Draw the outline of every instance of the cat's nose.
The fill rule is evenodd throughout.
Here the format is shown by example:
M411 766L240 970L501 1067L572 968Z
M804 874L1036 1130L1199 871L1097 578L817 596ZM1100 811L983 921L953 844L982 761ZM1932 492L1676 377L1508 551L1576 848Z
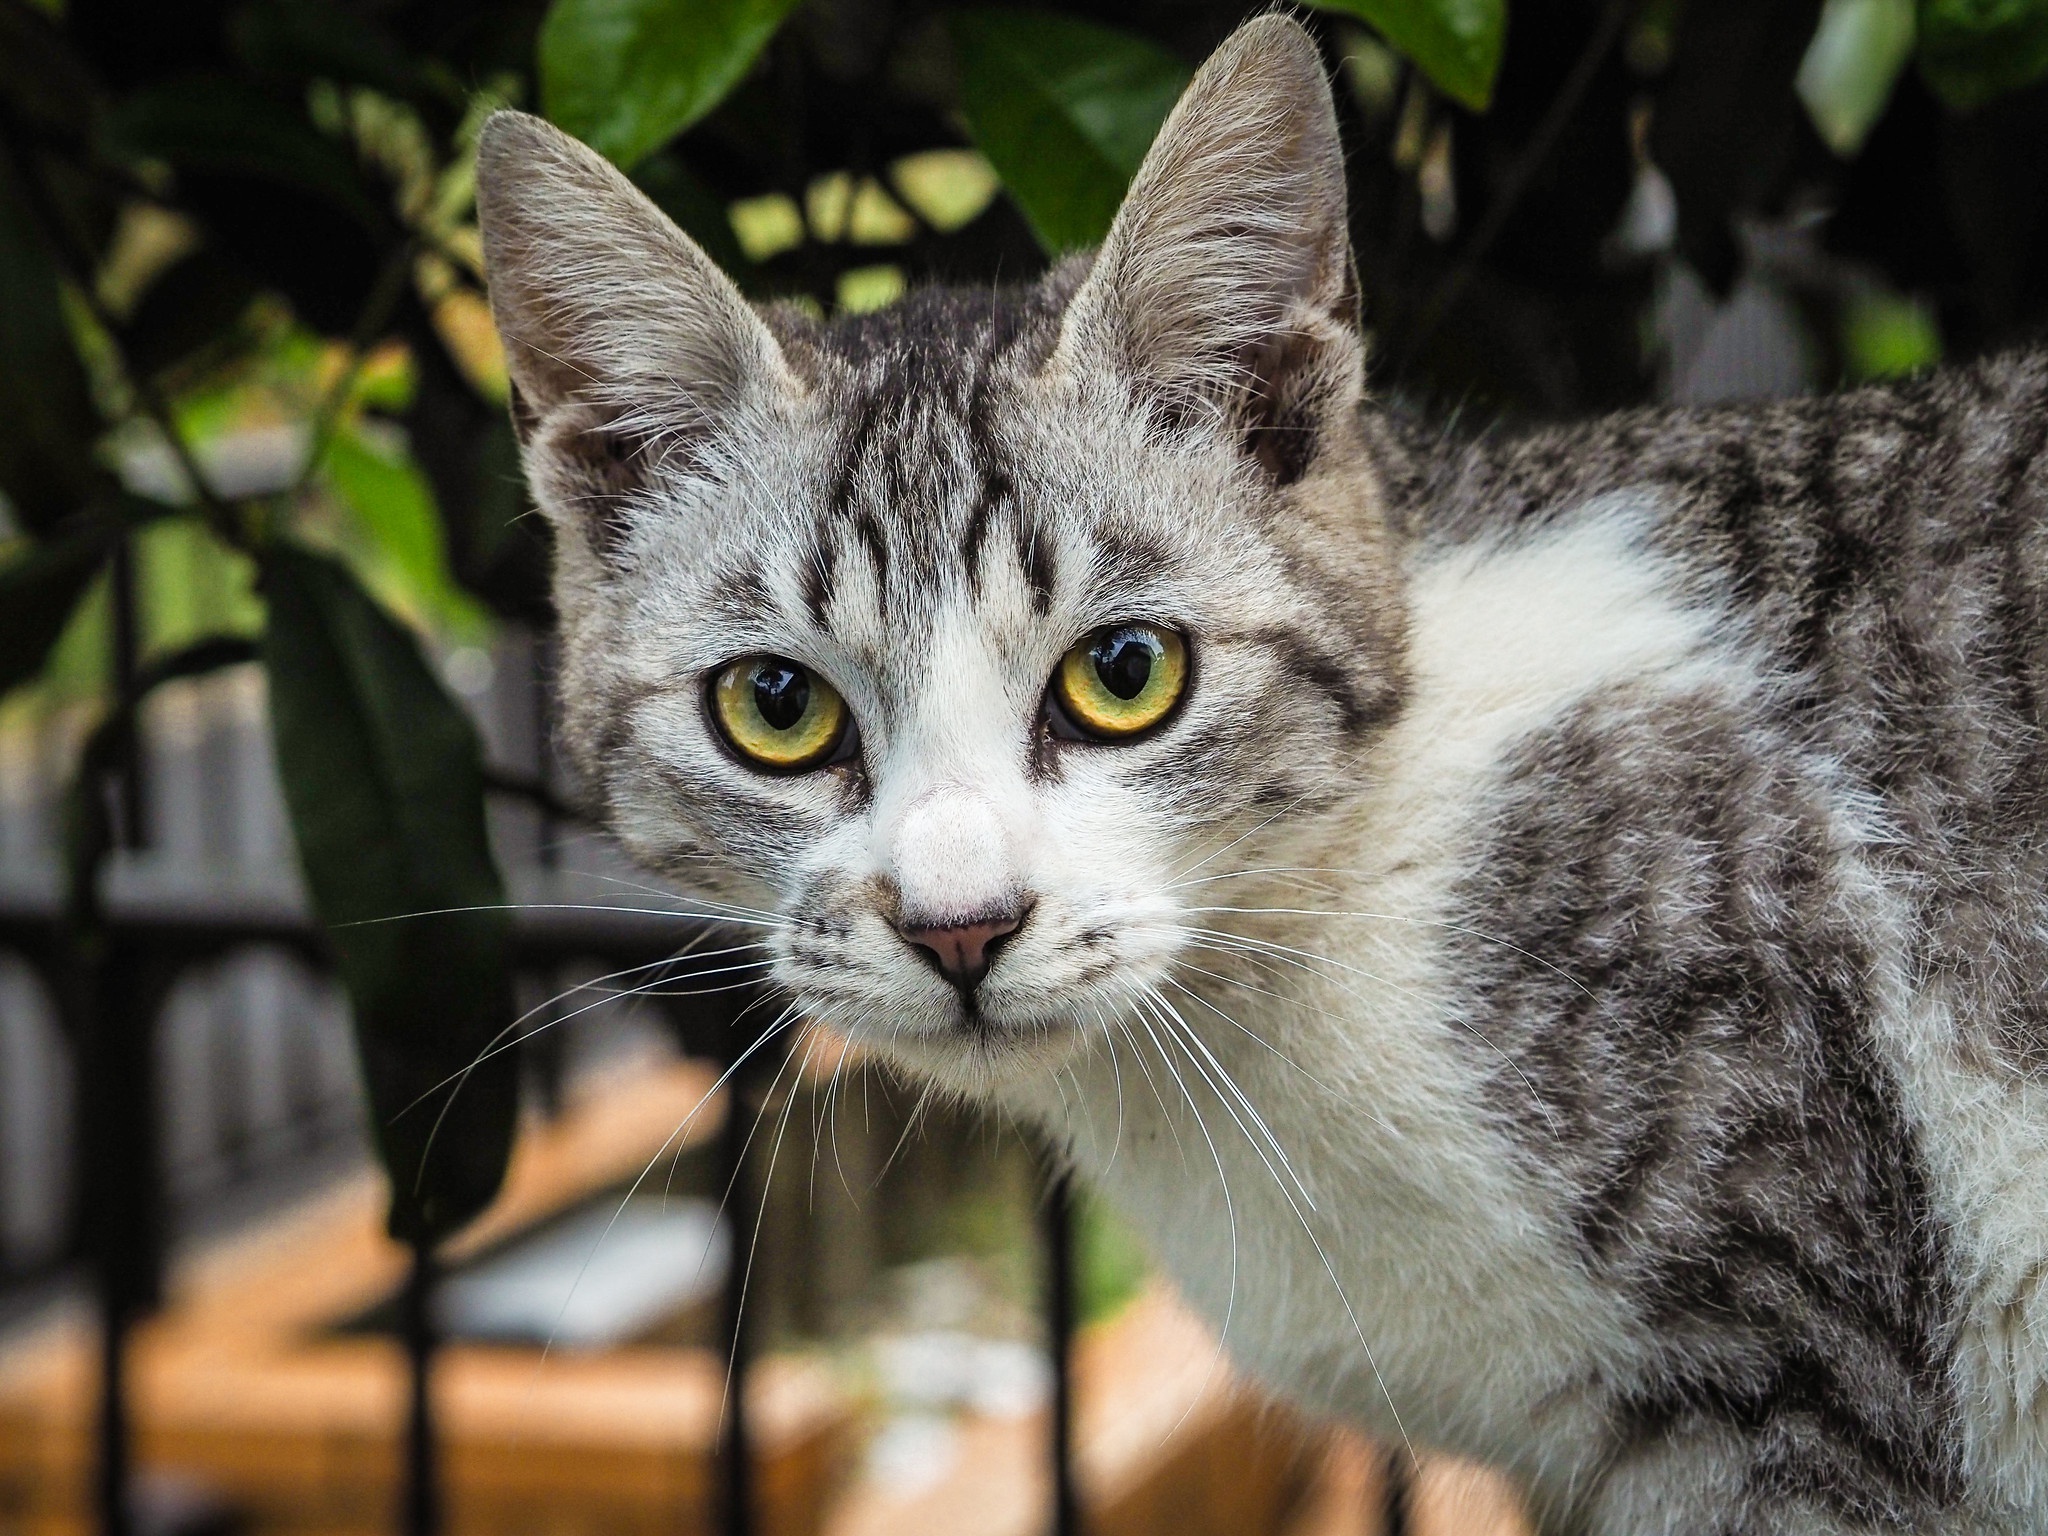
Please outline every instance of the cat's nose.
M961 993L971 993L989 972L999 947L1017 931L1030 911L1027 905L1008 911L986 914L965 921L933 923L910 919L898 924L898 932Z

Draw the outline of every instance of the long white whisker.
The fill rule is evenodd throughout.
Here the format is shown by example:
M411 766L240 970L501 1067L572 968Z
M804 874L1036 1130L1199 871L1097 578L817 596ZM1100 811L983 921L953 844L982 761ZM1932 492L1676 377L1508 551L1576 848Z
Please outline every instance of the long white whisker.
M1223 1360L1232 1319L1239 1278L1239 1242L1234 1202L1220 1154L1196 1100L1153 1028L1143 1004L1149 999L1142 995L1138 998L1138 1018L1161 1055L1163 1063L1179 1085L1212 1154L1225 1204L1230 1234L1230 1278L1225 1313L1219 1333L1217 1347L1204 1379L1203 1390L1195 1394L1167 1438L1176 1433L1205 1393ZM1159 1021L1162 1028L1167 1027L1162 1016Z
M1215 860L1300 807L1309 798L1305 794L1297 797L1245 832L1210 853L1196 863L1177 872L1176 882L1182 879Z
M1293 1210L1302 1228L1315 1250L1345 1310L1360 1344L1405 1444L1413 1456L1413 1446L1388 1387L1353 1307L1322 1242L1299 1205L1275 1172L1274 1176L1276 1185ZM1246 1129L1247 1140L1257 1151L1257 1144ZM1229 1104L1219 1091L1218 1096L1228 1110ZM1199 1068L1199 1064L1191 1053L1189 1060ZM1239 1120L1240 1130L1244 1129L1243 1122ZM1217 1086L1211 1082L1212 1092ZM1272 1172L1272 1165L1267 1163L1268 1169Z
M1311 1211L1318 1207L1278 1139L1242 1089L1169 1000L1155 988L1148 986L1144 990L1162 1016L1161 1025L1182 1044L1183 1051L1217 1096L1277 1183L1289 1182ZM1241 1116L1233 1101L1245 1112Z
M1369 920L1436 928L1476 939L1510 951L1552 972L1588 998L1594 995L1583 983L1555 963L1510 941L1468 926L1440 920L1363 910L1330 910L1311 908L1220 906L1191 906L1183 909L1189 913L1293 916Z
M1161 1116L1174 1140L1183 1171L1188 1167L1185 1147L1178 1135L1177 1127L1146 1061L1138 1041L1130 1030L1128 1022L1119 1016L1117 1026L1124 1036L1160 1110ZM1127 999L1135 1013L1135 1000Z
M336 925L342 927L366 927L438 916L496 912L508 913L554 911L586 912L613 915L644 916L778 929L792 926L788 921L717 913L620 906L606 903L538 902L506 902L476 904L422 910L362 919Z
M685 1134L699 1112L731 1074L757 1048L781 1029L793 1015L793 1007L784 1012L733 1064L707 1092L664 1141L626 1191L604 1230L597 1236L571 1284L541 1352L541 1362L545 1362L561 1322L597 1252L642 1184L675 1142ZM730 1112L738 1112L737 1094Z
M782 1109L761 1188L754 1227L741 1277L734 1317L735 1333L743 1326L744 1312L771 1192L773 1176L796 1097L796 1085L807 1068L814 1042L815 1031L807 1021L801 1035L805 1048L804 1065L798 1068ZM723 1211L744 1175L746 1156L761 1120L757 1117L737 1158L720 1207ZM735 1390L742 1386L737 1382L738 1340L735 1336L734 1353L729 1362L718 1420L722 1428ZM795 1060L794 1048L785 1057L768 1089L771 1103L783 1073ZM737 1109L737 1093L733 1105Z
M1116 1131L1110 1155L1104 1166L1102 1177L1106 1178L1115 1165L1124 1131L1125 1110L1119 1056L1115 1042L1115 1033L1109 1028L1098 1005L1094 1010L1102 1032L1102 1038L1110 1054L1117 1109Z
M1311 961L1353 974L1405 996L1421 1000L1421 994L1394 981L1332 959L1265 940L1219 930L1188 927L1182 931L1199 936L1195 944L1227 952L1234 949L1266 954L1304 970L1354 997L1365 1000L1363 993L1333 980L1317 970ZM1495 1053L1521 1080L1534 1106L1543 1115L1555 1138L1562 1140L1563 1132L1549 1107L1522 1066L1474 1024L1456 1013L1445 1013L1445 1017Z

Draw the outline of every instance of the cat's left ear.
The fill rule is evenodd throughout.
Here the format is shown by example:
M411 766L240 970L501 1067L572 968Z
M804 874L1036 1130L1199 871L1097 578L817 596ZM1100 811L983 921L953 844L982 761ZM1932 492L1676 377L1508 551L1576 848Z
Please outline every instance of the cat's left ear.
M1240 27L1203 66L1165 123L1133 183L1090 272L1070 303L1054 361L1106 363L1125 374L1169 424L1215 419L1282 485L1302 477L1329 429L1355 408L1363 392L1364 352L1347 226L1343 156L1331 94L1316 45L1300 24L1269 15Z

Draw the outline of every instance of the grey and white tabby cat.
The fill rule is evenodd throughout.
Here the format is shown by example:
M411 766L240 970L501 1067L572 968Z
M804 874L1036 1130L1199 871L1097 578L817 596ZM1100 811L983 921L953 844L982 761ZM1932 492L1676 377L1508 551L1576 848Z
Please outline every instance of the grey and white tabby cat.
M1574 427L1461 440L1411 426L1368 399L1336 124L1315 48L1291 21L1248 24L1207 63L1164 128L1102 249L1021 292L929 292L833 325L750 306L700 252L600 158L529 116L494 117L479 161L483 233L531 487L557 530L565 738L612 828L647 866L758 914L791 1005L948 1089L1043 1127L1131 1220L1243 1365L1308 1407L1512 1466L1552 1532L2040 1531L2048 1514L2048 362L2031 354L1841 398L1711 411L1638 411Z

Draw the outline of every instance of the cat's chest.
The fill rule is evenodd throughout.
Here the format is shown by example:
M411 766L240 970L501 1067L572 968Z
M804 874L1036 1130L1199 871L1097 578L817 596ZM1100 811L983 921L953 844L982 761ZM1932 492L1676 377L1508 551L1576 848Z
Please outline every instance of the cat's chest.
M1180 1292L1224 1338L1231 1359L1284 1395L1381 1430L1515 1460L1529 1453L1528 1424L1544 1424L1545 1459L1575 1463L1601 1444L1597 1407L1581 1384L1612 1376L1634 1349L1618 1310L1595 1290L1547 1213L1547 1193L1523 1181L1472 1104L1455 1053L1430 1063L1425 1041L1445 1024L1410 1018L1407 1032L1381 1028L1377 1008L1423 1010L1425 1001L1391 991L1371 1006L1352 988L1305 989L1255 1007L1233 997L1227 1019L1187 991L1174 1008L1129 1019L1033 1115L1068 1143L1077 1169L1135 1229ZM1378 1071L1360 1041L1380 1033Z

